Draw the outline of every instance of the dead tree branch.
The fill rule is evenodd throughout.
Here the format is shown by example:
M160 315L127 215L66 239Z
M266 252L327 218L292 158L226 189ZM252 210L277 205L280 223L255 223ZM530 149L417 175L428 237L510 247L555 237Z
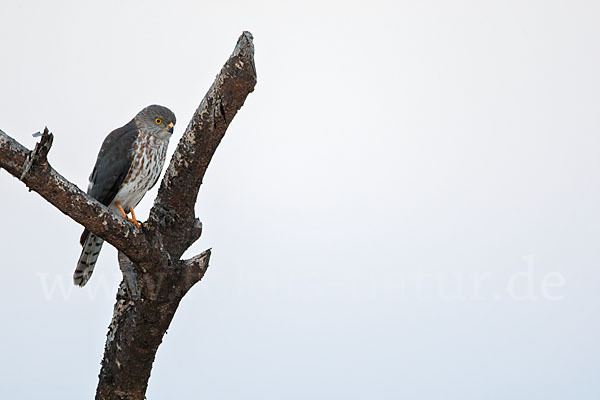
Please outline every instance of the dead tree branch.
M254 62L254 48L251 34L245 31L240 37L232 54L221 70L199 106L195 112L180 141L162 180L156 200L150 214L150 223L161 221L164 246L171 255L179 258L188 247L197 240L201 232L201 226L195 216L194 209L199 189L208 166L216 149L237 112L243 105L248 93L252 92L256 83L256 74ZM188 225L194 227L182 235L180 224Z
M155 255L145 238L132 224L115 215L106 207L86 194L51 167L47 160L46 156L52 144L53 136L46 128L40 141L32 152L0 130L0 166L24 183L30 190L36 192L62 212L94 233L102 237L133 260L142 261L150 259Z
M109 328L95 399L145 400L145 393L156 352L182 298L193 285L202 279L207 269L211 253L210 249L188 260L180 260L184 251L201 236L202 226L194 211L197 195L207 168L230 123L256 84L253 38L249 32L243 32L232 54L218 75L194 114L181 139L166 171L148 221L140 232L133 226L84 193L54 170L49 164L46 158L54 137L46 130L32 152L0 130L0 166L19 179L66 215L115 246L119 251L119 263L123 276L118 292L112 321Z

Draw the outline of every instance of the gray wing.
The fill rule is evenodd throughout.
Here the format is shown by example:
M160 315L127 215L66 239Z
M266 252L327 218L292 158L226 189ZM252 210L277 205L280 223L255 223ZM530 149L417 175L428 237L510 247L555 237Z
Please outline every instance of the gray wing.
M132 121L126 125L113 131L107 136L102 145L94 168L90 178L90 184L88 190L88 194L106 206L110 204L115 197L127 174L132 163L133 157L132 148L138 134L136 124Z
M90 177L90 183L87 193L92 197L96 199L107 207L115 197L129 170L133 159L133 155L132 148L138 134L137 128L133 120L124 126L113 131L105 138L98 155L94 168ZM83 246L89 235L89 231L85 229L80 238L80 242Z

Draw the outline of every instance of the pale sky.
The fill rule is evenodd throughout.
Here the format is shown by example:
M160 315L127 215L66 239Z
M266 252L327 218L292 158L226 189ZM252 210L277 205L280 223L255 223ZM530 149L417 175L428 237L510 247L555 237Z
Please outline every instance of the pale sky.
M374 1L261 2L123 1L115 2L3 1L0 29L0 128L31 149L36 141L31 135L47 126L56 136L48 160L64 176L85 190L101 141L112 130L126 123L143 107L157 102L174 110L178 120L169 153L244 29L253 32L259 83L231 125L206 174L195 211L205 226L202 238L185 254L190 257L212 246L211 265L204 279L186 295L158 352L147 394L150 399L537 399L599 399L600 316L600 160L600 74L600 2L587 1ZM0 263L4 276L0 283L0 399L42 398L78 399L93 398L119 278L115 249L105 244L90 283L81 290L70 282L80 251L78 240L82 229L5 171L0 170ZM155 187L135 210L145 220L157 192Z

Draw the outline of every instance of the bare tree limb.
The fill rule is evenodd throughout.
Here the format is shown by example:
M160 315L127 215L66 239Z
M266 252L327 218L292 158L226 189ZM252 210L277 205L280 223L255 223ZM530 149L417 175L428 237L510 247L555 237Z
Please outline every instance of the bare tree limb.
M185 284L188 290L196 283L201 280L205 273L208 267L209 262L211 253L211 248L199 254L188 260L184 261L184 265L186 270L186 275Z
M0 130L0 166L24 183L31 190L36 192L66 215L101 237L126 254L133 260L138 261L148 260L157 255L148 243L143 233L140 233L134 225L122 219L96 200L90 197L52 168L48 162L46 156L51 147L53 136L46 128L40 141L32 152Z
M200 236L199 232L190 230L187 235L181 235L179 224L196 224L194 210L199 189L208 166L227 128L237 112L243 105L247 95L253 91L256 83L256 72L254 64L254 49L251 32L244 32L240 37L232 54L221 70L194 114L181 139L167 169L151 212L150 222L166 215L166 224L162 230L165 246L171 255L179 257Z

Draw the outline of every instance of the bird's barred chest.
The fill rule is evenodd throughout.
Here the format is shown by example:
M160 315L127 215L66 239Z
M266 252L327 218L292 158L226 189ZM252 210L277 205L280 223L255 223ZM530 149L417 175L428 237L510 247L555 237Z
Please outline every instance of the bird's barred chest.
M165 161L168 144L168 140L158 138L152 135L141 133L134 143L132 150L133 154L133 160L127 175L112 203L120 202L124 209L134 208L141 200L147 191L151 189L156 183L160 175Z

